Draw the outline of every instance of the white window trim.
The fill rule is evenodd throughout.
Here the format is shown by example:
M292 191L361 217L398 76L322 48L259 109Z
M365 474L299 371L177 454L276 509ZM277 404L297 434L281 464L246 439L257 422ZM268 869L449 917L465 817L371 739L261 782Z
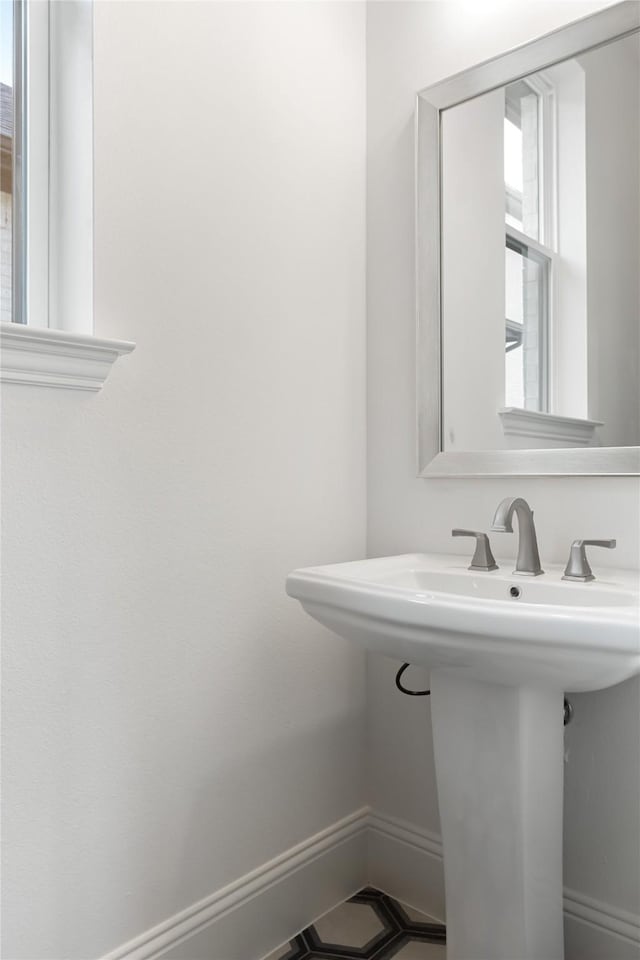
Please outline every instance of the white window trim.
M26 252L23 278L24 304L21 322L0 325L0 381L95 391L100 389L115 359L134 350L135 343L94 337L93 299L93 0L22 2L22 11L26 18L26 66L24 78L26 160L23 171L26 184Z
M134 342L100 338L64 331L33 327L24 324L2 323L0 329L1 362L0 367L0 382L63 388L85 391L100 391L114 363L118 358L131 352L136 347Z
M596 445L596 428L603 426L603 422L594 420L568 417L550 413L509 407L498 410L505 436L525 437L535 441L552 440L569 447L582 447Z
M525 82L538 97L539 123L539 155L538 159L539 185L539 235L544 246L553 250L557 250L557 117L554 84L544 72L540 72L527 78Z

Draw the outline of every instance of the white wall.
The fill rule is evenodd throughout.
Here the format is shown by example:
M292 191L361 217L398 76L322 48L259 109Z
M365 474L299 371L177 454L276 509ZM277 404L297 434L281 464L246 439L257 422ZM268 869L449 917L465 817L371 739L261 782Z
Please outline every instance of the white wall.
M556 195L556 241L559 258L555 280L551 324L551 351L550 380L552 410L568 417L589 418L590 410L588 384L588 352L590 344L587 310L587 182L586 168L589 164L586 135L586 85L584 69L577 58L556 65L544 72L554 90L555 119ZM598 429L596 441L600 442L602 432ZM591 180L589 187L593 190L597 185ZM594 266L594 276L600 271Z
M97 957L350 812L363 803L364 661L350 646L315 625L284 593L284 575L296 566L362 556L365 548L365 8L359 4L98 3L95 12L96 333L137 340L137 351L117 365L100 396L8 385L4 390L4 564L3 957L53 960Z
M598 431L598 439L605 445L640 443L640 399L638 392L640 365L640 285L638 266L640 262L640 68L640 38L635 35L589 53L580 58L586 77L588 322L589 330L588 370L590 416L605 422Z
M444 443L446 451L499 449L507 446L497 411L505 406L505 241L504 130L505 96L502 87L443 112L441 121L442 180L442 300L448 320L442 331L443 355L447 358L443 373L443 425ZM473 162L469 163L469 146L473 144Z
M415 330L413 246L414 191L413 116L417 90L605 5L597 2L540 2L527 3L381 2L369 4L367 24L368 91L368 403L369 555L430 549L456 552L460 546L449 537L452 526L488 529L497 502L507 494L524 495L534 507L543 561L564 561L572 538L581 536L618 537L618 550L593 554L595 574L606 565L637 566L640 528L638 484L634 479L442 480L428 481L416 479L415 428ZM626 910L640 912L638 721L640 698L637 680L606 691L573 697L577 715L567 734L565 833L565 884ZM381 810L436 832L439 828L427 702L401 697L392 685L397 664L371 656L369 664L370 801ZM514 536L495 534L493 539L496 555L514 557Z

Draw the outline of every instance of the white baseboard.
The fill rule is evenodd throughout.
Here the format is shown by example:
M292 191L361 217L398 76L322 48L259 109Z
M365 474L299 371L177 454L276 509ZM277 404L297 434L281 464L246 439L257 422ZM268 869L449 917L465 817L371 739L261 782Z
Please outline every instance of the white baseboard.
M444 875L441 837L430 832L386 814L373 812L369 817L368 870L370 883L394 897L444 922ZM564 888L565 960L640 960L640 916L622 910L569 889Z
M286 941L322 914L366 885L366 846L369 809L364 807L297 845L243 877L184 910L106 955L101 960L243 960L258 960Z
M445 905L442 841L439 836L402 820L373 811L369 818L368 855L368 872L370 884L380 890L444 923Z
M259 960L319 917L368 883L435 918L444 920L444 879L441 837L395 817L363 807L260 867L104 956L101 960ZM564 897L566 960L640 960L640 917L565 888Z
M640 960L640 916L622 910L569 889L564 888L565 943L567 960Z

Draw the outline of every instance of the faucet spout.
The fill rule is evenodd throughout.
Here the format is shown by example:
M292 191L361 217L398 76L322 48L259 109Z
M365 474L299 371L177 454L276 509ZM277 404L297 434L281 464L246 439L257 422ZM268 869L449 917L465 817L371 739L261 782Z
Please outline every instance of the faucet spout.
M518 516L518 532L519 538L517 559L514 574L532 576L537 576L544 572L541 567L532 510L529 505L522 497L507 497L499 504L494 517L491 529L498 532L513 532L512 518L514 513Z

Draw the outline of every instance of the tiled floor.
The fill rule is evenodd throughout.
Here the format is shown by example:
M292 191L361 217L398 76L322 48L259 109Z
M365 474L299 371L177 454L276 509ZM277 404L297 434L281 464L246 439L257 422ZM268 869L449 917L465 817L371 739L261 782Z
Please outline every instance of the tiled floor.
M265 960L392 960L445 960L445 926L372 888L366 888L321 918L290 942L269 955Z

